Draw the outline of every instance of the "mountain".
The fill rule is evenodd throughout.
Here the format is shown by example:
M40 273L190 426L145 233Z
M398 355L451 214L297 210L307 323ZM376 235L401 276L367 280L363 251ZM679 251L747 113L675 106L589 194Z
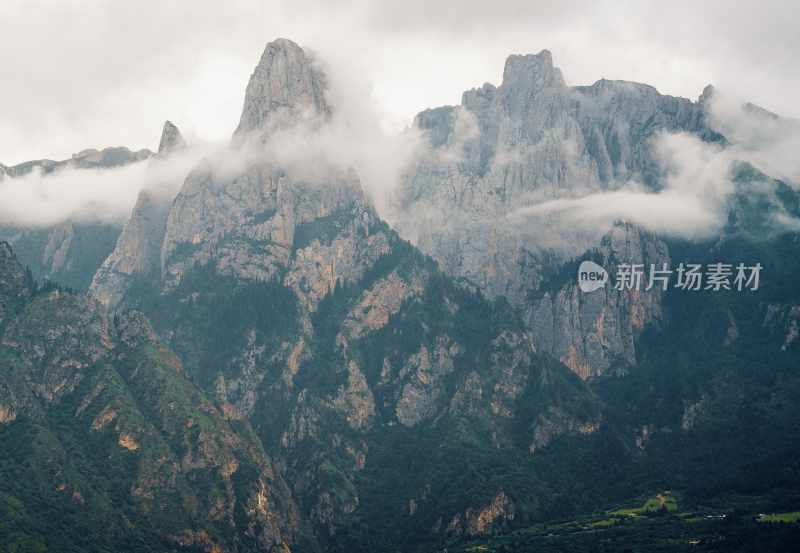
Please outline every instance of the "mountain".
M289 39L277 39L267 45L248 83L241 118L235 134L240 135L256 132L261 132L268 128L275 128L285 124L292 125L299 118L310 118L329 115L330 108L325 97L326 78L323 72L315 63L314 56Z
M654 234L621 220L599 237L576 236L555 225L535 236L507 223L514 210L548 198L572 198L634 178L653 191L664 185L651 140L660 130L683 131L724 148L730 143L707 123L710 88L696 102L661 95L644 84L601 81L589 87L568 87L548 52L508 58L502 84L466 92L461 106L430 109L416 118L432 147L408 173L399 195L399 232L381 219L353 168L299 148L288 162L273 150L299 134L323 131L338 108L327 93L328 79L313 55L287 39L268 43L247 85L241 117L228 149L203 158L188 174L174 200L151 188L142 193L113 251L93 277L89 295L70 294L23 271L7 245L0 246L0 435L2 467L0 536L20 549L247 551L665 551L699 546L708 550L787 550L797 540L797 525L771 526L758 513L791 520L800 501L797 421L800 302L796 293L798 235L777 222L800 215L795 187L743 162L732 166L735 190L724 229L713 239L689 241ZM598 263L611 274L624 264L739 263L764 265L759 290L579 290L576 271L583 260ZM180 132L168 122L154 164L181 150ZM554 234L568 247L551 248Z
M122 301L128 290L157 285L160 278L160 266L161 246L166 228L166 224L172 197L158 187L164 187L169 183L156 183L156 185L143 189L139 194L130 218L122 229L115 246L96 271L89 287L90 292L109 308L113 308ZM164 123L157 155L150 162L155 166L165 162L171 154L184 148L186 144L178 128L170 120Z
M319 181L275 165L265 156L249 156L236 172L208 158L191 172L169 210L162 246L160 284L144 293L118 295L127 299L116 308L139 307L150 317L159 333L180 356L195 382L214 396L229 417L250 421L268 452L273 452L321 542L336 543L344 528L377 536L387 521L403 515L407 525L391 529L391 539L404 540L404 528L425 523L436 536L484 533L532 514L523 499L540 487L534 474L524 471L534 453L562 435L588 435L598 430L603 408L590 391L564 367L537 354L519 316L503 301L490 302L470 286L445 277L432 261L402 239L378 217L352 169L326 166ZM323 123L333 108L318 100L317 88L324 80L309 57L294 43L280 39L268 45L248 85L240 127L232 147L240 145L312 119ZM466 482L460 472L466 467L487 472L487 480ZM393 481L409 486L389 502L380 500ZM301 76L276 97L275 91L287 74ZM419 467L411 482L405 468L397 466L397 454L405 457L404 465ZM499 464L508 468L510 477L493 477L488 468ZM99 278L96 295L108 297ZM455 496L449 488L457 480L462 488ZM353 518L367 517L369 523L355 524ZM519 485L519 499L507 494Z
M118 225L99 222L86 222L78 220L69 220L49 226L0 225L0 240L4 240L13 245L22 263L33 271L35 278L52 280L78 290L87 290L96 270L113 249L120 232ZM95 170L114 168L144 161L152 157L153 153L148 150L132 151L124 147L114 147L101 150L91 149L84 150L64 161L36 160L4 168L0 173L0 180L24 177L34 171L39 171L44 175L50 175L66 169Z
M506 61L501 86L487 85L464 92L460 105L425 110L417 115L414 125L425 134L431 149L408 174L399 192L397 222L402 233L435 258L448 274L469 279L491 297L503 296L524 310L539 343L584 377L605 372L611 357L620 356L633 363L631 325L640 326L659 316L657 303L635 307L645 319L631 323L630 314L619 313L617 299L602 306L580 307L566 297L541 299L530 303L553 268L598 245L594 236L587 237L556 220L532 227L513 218L518 210L547 200L580 197L596 191L612 190L634 179L656 191L662 186L663 169L657 158L653 139L661 132L685 131L710 142L725 140L709 126L706 106L712 90L708 88L698 102L659 94L654 87L632 82L601 80L590 86L567 86L547 49L535 55L512 55ZM641 251L630 253L632 259L641 259L645 251L660 252L654 262L669 255L657 238L630 229ZM590 339L575 337L596 323L605 329ZM614 242L616 233L604 239Z
M612 283L593 293L586 294L581 291L575 278L578 270L578 261L592 259L614 276L622 264L662 267L672 265L668 246L662 239L628 223L618 223L601 240L599 245L570 262L550 267L543 280L543 284L526 298L525 313L538 348L563 362L584 379L602 376L612 370L624 373L637 365L638 359L636 342L647 326L656 326L663 321L663 291L659 286L648 290L618 290Z
M98 169L122 166L147 159L154 154L150 150L144 149L133 151L125 147L109 147L101 150L93 149L86 149L73 155L70 159L57 161L46 159L36 160L25 162L12 166L2 166L4 175L12 178L24 176L35 170L40 170L44 175L67 168L90 169Z
M145 317L135 312L109 319L94 300L52 287L38 287L20 266L7 243L0 243L0 438L4 479L0 487L0 537L11 550L123 551L188 549L193 550L278 550L302 541L298 511L288 488L247 423L229 420L213 402L186 378L181 361L159 341Z
M323 546L346 550L413 549L427 544L470 539L607 506L647 491L679 487L695 505L737 486L751 494L783 489L767 501L791 505L794 485L763 478L747 466L773 471L789 458L792 415L751 398L752 408L772 413L777 430L756 454L735 456L710 491L699 476L713 468L713 457L696 457L711 444L731 452L750 444L735 437L737 425L754 424L743 411L733 417L686 427L684 411L708 393L726 406L730 398L718 391L718 381L732 370L728 357L717 358L709 372L698 372L680 391L669 388L675 377L658 360L670 359L652 345L682 343L689 339L675 326L698 320L678 299L655 290L648 293L605 291L586 297L575 290L575 265L544 255L536 255L538 285L527 285L519 313L510 294L491 293L480 279L451 270L448 257L437 265L380 221L351 169L333 165L317 172L318 180L273 163L268 155L247 159L237 172L207 160L192 172L171 207L162 249L160 290L136 304L149 314L159 332L192 369L196 383L210 391L231 415L251 421L267 450L274 453ZM525 167L539 172L550 163L567 165L567 158L539 159L540 153L578 139L584 128L598 128L615 171L602 173L593 148L587 145L584 166L598 190L613 186L616 178L638 174L655 189L660 185L647 140L660 129L681 129L720 143L725 140L705 125L704 103L664 97L648 86L601 82L594 87L567 89L546 55L510 59L500 100L491 109L508 109L509 115L485 118L500 122L497 133L534 156ZM233 144L260 143L299 123L323 125L335 107L320 101L316 91L325 78L313 72L313 59L287 41L269 44L249 83L243 110L249 132L238 131ZM674 263L685 246L620 223L588 254L611 270L623 263ZM538 182L530 176L507 179L510 199L469 196L494 179L492 169L459 180L467 161L445 170L448 185L464 182L463 210L509 209L526 191L515 192L512 184ZM278 72L301 76L277 102L272 99ZM430 196L417 205L421 214L446 188L432 180L419 189ZM571 121L552 106L576 100L586 113ZM559 358L582 378L621 375L589 387L546 354ZM773 376L764 375L762 398L781 388ZM714 243L697 245L697 257L711 261ZM647 405L663 405L664 418L647 416ZM729 245L753 239L729 229ZM769 374L784 374L795 358L788 352L785 364ZM758 352L771 356L781 345L773 341ZM481 229L478 236L502 236L502 229ZM449 221L461 222L459 211L451 204ZM542 130L543 113L559 117ZM552 146L524 142L543 135ZM775 244L754 242L767 253ZM587 96L603 109L589 110ZM791 301L776 312L791 314ZM612 148L626 137L629 148Z

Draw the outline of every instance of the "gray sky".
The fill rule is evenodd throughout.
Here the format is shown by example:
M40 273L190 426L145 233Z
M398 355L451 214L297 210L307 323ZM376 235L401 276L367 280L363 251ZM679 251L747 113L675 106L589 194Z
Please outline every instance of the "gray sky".
M351 87L361 89L360 96L371 99L385 126L400 129L422 108L458 103L462 91L487 81L498 83L506 55L550 49L569 84L588 84L602 77L646 82L666 93L696 98L705 84L712 83L731 95L750 100L779 113L800 118L800 69L800 11L792 1L724 2L599 2L516 0L421 0L385 1L303 0L258 2L249 0L167 2L163 1L114 2L97 0L4 0L0 5L0 162L11 164L40 157L63 158L84 148L120 145L156 148L162 121L170 118L195 140L215 141L229 137L237 123L247 80L266 42L283 35L311 48L352 80Z

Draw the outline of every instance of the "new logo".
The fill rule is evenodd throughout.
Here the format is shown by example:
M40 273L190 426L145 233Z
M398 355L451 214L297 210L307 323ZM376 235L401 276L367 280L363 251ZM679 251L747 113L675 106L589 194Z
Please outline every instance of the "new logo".
M604 287L608 279L608 273L604 268L596 263L587 260L582 262L578 269L578 284L581 291L586 293L591 292Z

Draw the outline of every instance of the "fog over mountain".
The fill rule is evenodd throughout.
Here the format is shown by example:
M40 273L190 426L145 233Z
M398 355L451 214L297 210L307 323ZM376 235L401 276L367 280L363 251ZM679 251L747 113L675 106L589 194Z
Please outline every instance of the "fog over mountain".
M602 78L631 80L655 85L662 93L694 98L709 81L738 99L745 99L788 117L800 117L796 102L799 85L795 62L799 49L793 3L774 0L756 3L702 2L563 2L507 0L489 4L477 1L405 2L400 5L363 0L237 1L220 11L214 1L193 1L191 10L150 0L133 5L89 0L28 2L12 0L0 5L4 31L0 37L0 62L8 76L1 85L0 162L8 165L43 157L62 159L83 148L122 145L132 148L154 147L153 121L175 120L192 143L224 140L234 131L254 56L271 37L288 36L332 60L333 65L346 67L388 127L403 128L424 107L456 103L462 91L483 82L497 82L506 55L551 49L570 84L590 83Z
M88 167L66 162L55 171L0 169L0 213L0 225L45 226L71 220L123 224L140 191L151 187L168 196L176 194L181 181L200 159L207 156L234 171L249 160L262 158L306 172L324 173L331 164L354 167L383 217L393 222L396 190L402 176L426 153L427 144L414 126L395 133L380 125L380 113L364 94L366 88L352 75L335 69L322 54L315 62L330 75L323 94L332 107L331 118L318 125L312 121L303 125L275 130L266 143L254 144L243 150L229 151L226 143L198 144L155 166L145 161L117 167ZM529 196L528 205L506 215L513 224L535 225L537 218L550 218L542 224L552 226L554 213L565 225L607 229L614 220L630 220L651 230L687 237L708 237L724 223L726 201L731 191L732 163L747 160L768 173L792 182L800 182L800 160L792 154L800 145L800 123L772 113L718 91L707 102L710 127L731 138L732 146L725 148L676 133L664 132L652 138L659 166L667 175L664 188L655 193L634 178L614 183L614 190L595 194L578 180L571 183L573 199ZM467 118L460 128L466 140L474 123ZM782 220L784 224L798 224L789 218ZM451 155L460 156L460 152L451 149Z
M3 3L0 51L6 78L0 86L0 158L0 203L0 550L4 552L149 553L456 553L792 551L800 541L800 128L796 106L798 37L790 3L521 2L253 2L132 5L80 0L69 3Z

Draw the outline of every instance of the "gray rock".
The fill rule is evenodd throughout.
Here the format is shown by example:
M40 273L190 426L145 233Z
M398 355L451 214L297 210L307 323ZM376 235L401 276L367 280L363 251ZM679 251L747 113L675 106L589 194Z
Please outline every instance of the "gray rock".
M260 130L264 130L271 125L290 124L299 117L307 117L329 113L330 109L325 99L326 80L322 71L316 66L313 56L295 43L286 39L277 39L267 45L248 83L241 118L235 134L241 135Z
M641 264L648 268L652 264L661 269L664 264L671 265L667 245L655 236L629 224L618 224L604 237L597 251L597 261L613 276L604 288L588 293L580 291L574 274L568 275L568 280L557 288L543 292L523 307L529 325L540 349L560 360L584 379L603 375L612 365L633 367L637 364L635 341L647 325L659 323L663 319L662 304L663 290L657 285L646 291L647 279L643 277L641 290L616 290L613 277L619 264Z
M157 288L160 281L161 257L161 249L172 199L155 189L145 189L140 192L130 218L123 228L113 252L105 259L93 277L89 290L107 308L113 310L126 296L132 288L146 286ZM161 137L158 156L151 161L156 164L163 162L170 154L183 148L186 144L178 128L169 121L165 121Z
M158 149L158 154L163 156L169 153L182 148L186 146L186 143L177 126L176 126L170 121L166 121L163 127Z
M528 305L528 299L543 283L546 273L595 244L602 231L594 237L570 234L573 230L556 224L527 227L512 217L517 210L548 200L583 196L592 192L615 189L633 178L655 190L660 186L661 170L655 158L651 139L660 131L687 131L708 140L720 138L706 125L705 102L711 93L709 88L699 102L659 94L654 87L632 82L601 80L590 86L567 87L560 70L553 66L551 54L546 50L534 55L508 57L500 87L489 84L464 92L460 106L448 106L422 112L415 118L415 125L427 135L431 148L405 179L398 196L397 228L437 260L448 274L469 279L491 297L502 296L525 311L537 310L535 333L543 332L545 307ZM605 355L590 355L572 363L581 373L595 374L608 365ZM570 345L581 328L570 327L562 313L557 332ZM552 329L536 339L563 357L563 346L552 347ZM628 343L633 336L622 336L627 330L621 327L613 331ZM587 368L581 364L596 358L599 365ZM612 350L632 350L614 346ZM574 314L576 325L581 316ZM568 307L554 306L557 311Z

